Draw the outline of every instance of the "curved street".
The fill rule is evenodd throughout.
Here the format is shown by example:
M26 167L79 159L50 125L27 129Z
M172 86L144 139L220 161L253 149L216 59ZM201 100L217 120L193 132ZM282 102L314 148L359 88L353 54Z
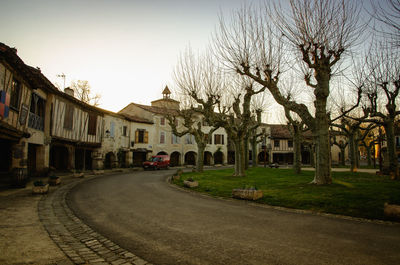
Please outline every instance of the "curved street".
M165 182L165 177L172 174L174 170L146 171L100 177L86 181L72 189L67 196L67 204L82 221L107 238L138 256L154 264L398 264L400 257L400 225L383 224L287 211L257 206L243 201L225 200L217 199L181 190L171 186Z

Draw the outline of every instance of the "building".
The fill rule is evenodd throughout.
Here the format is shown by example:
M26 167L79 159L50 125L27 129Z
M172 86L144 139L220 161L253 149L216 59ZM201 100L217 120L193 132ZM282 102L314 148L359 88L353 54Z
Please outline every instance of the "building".
M28 177L40 173L48 168L49 159L48 155L50 140L50 115L51 103L49 99L52 90L40 77L40 70L26 65L17 54L17 50L0 42L0 151L0 182L18 185L23 185Z
M166 112L172 113L179 109L179 102L170 98L170 92L167 86L163 92L163 98L151 102L151 106L132 103L123 108L119 113L135 119L142 119L141 122L132 123L131 128L135 135L133 154L133 164L138 165L151 156L165 154L170 156L171 166L184 165L195 165L197 156L197 146L193 136L188 134L182 137L175 136L165 117ZM227 163L227 135L223 129L219 128L214 133L210 141L205 150L204 159L205 165L222 164ZM182 126L182 120L178 119L178 131ZM204 130L210 129L205 125Z

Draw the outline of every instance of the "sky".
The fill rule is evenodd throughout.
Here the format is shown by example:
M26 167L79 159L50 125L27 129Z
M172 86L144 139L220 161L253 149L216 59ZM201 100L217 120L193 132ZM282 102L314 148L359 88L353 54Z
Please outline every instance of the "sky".
M75 80L88 80L93 92L101 94L100 107L112 111L118 111L132 102L149 105L151 101L161 98L161 92L166 85L173 87L172 73L179 55L189 45L195 50L202 50L208 45L213 31L218 22L218 16L221 11L227 13L238 8L248 0L204 0L200 1L184 0L78 0L1 0L0 17L0 41L9 46L17 48L18 54L26 64L40 68L42 72L49 80L63 88L63 79L57 75L65 74L65 87Z

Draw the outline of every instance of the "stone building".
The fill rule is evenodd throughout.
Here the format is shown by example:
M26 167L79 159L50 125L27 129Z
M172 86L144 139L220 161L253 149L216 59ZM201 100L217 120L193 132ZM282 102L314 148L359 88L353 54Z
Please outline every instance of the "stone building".
M170 92L167 86L163 92L163 98L158 100L152 101L150 106L133 103L131 103L121 110L119 113L123 115L128 115L132 118L138 118L143 119L141 123L132 123L132 131L135 135L133 155L133 165L139 165L145 159L153 155L163 154L170 155L171 166L182 165L195 165L197 154L197 146L195 141L193 135L186 135L182 137L178 137L174 135L165 117L166 112L173 112L179 109L179 102L170 98ZM214 132L210 142L205 149L205 165L222 164L227 163L227 136L224 129L220 128ZM182 125L182 121L178 119L178 132ZM207 130L206 126L204 129Z
M101 146L103 135L102 127L104 114L102 110L81 101L75 98L72 89L66 88L64 92L58 91L52 96L51 136L50 165L58 170L80 170L99 169L101 166L101 157L98 157L98 150Z
M17 50L0 42L0 151L0 182L10 183L12 182L16 185L23 185L26 179L30 175L34 175L45 170L48 166L49 161L48 154L50 139L50 114L51 104L49 98L53 88L47 86L43 79L39 78L41 74L40 70L26 65L17 54Z

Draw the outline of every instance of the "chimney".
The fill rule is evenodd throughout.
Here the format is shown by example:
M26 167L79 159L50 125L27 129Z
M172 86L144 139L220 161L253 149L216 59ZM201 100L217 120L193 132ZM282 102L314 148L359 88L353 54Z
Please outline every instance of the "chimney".
M67 87L64 89L64 93L65 93L73 97L74 97L74 90L69 87Z

